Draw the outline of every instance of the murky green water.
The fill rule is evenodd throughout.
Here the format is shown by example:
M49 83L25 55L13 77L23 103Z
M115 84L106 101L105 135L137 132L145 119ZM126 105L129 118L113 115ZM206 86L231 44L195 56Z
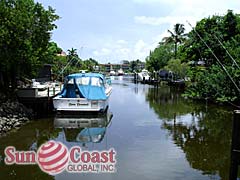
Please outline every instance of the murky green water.
M134 84L130 78L117 77L113 82L113 92L110 98L110 107L107 115L98 117L92 116L85 116L80 118L72 117L68 117L64 119L60 117L48 119L33 121L27 124L20 129L10 133L0 138L0 179L66 179L70 180L75 179L102 179L106 180L111 179L133 179L152 180L156 179L171 180L177 179L196 180L220 179L227 180L230 161L230 146L232 122L232 110L214 105L210 105L205 103L194 103L188 100L184 100L181 96L178 90L163 86L156 88L152 86L139 84ZM50 176L42 172L37 165L24 165L26 166L14 165L8 166L3 163L3 157L5 147L10 145L15 146L17 150L36 150L39 145L49 139L60 141L70 148L71 146L78 145L87 150L99 150L108 149L113 147L117 152L117 172L113 174L72 174L65 172L55 176ZM91 128L99 128L98 134L94 134ZM66 127L74 127L74 129L70 129Z

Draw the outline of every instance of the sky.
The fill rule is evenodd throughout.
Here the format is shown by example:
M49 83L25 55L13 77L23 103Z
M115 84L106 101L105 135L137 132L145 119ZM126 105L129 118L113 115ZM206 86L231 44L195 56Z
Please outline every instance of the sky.
M232 9L234 13L240 13L240 0L36 0L46 7L50 6L56 10L56 14L61 18L54 23L59 27L53 31L51 40L57 43L66 53L68 49L74 48L77 49L78 55L83 59L93 58L102 63L119 63L123 60L134 60L139 59L143 61L149 54L150 50L154 50L163 37L169 36L168 29L172 30L175 23L181 23L185 25L186 32L191 30L186 21L189 21L193 26L203 18L215 15L222 15L226 14L228 9Z

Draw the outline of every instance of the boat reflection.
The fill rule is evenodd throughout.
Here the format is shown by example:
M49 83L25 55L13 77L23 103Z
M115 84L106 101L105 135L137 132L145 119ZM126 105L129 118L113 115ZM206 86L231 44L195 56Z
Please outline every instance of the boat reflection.
M100 143L103 139L105 135L107 127L108 127L111 122L113 115L111 112L107 111L105 114L99 115L79 115L71 116L61 115L57 115L54 120L54 127L57 128L62 128L64 132L66 139L67 142L78 142L83 144L84 147L86 143Z

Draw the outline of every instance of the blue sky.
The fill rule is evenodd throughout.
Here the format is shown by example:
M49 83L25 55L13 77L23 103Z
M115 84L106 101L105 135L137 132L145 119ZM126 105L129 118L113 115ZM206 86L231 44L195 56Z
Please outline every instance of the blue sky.
M169 35L167 32L168 29L172 29L174 24L179 23L185 24L186 31L190 30L185 20L190 21L194 26L197 20L216 14L225 14L228 9L232 9L236 13L240 13L240 0L234 0L230 1L226 0L153 0L67 0L36 0L41 3L46 7L50 6L54 8L61 19L56 22L58 28L52 32L52 40L56 42L64 51L73 47L77 49L81 58L86 59L91 57L103 63L111 62L116 63L124 59L133 60L137 59L144 60L149 53L149 51L154 49L162 38Z

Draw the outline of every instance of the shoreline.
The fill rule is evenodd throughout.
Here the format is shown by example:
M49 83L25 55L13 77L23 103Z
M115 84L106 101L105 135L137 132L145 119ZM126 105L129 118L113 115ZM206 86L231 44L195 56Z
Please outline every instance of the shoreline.
M13 101L8 100L0 105L0 135L2 135L14 129L16 129L20 127L30 121L31 118L32 120L33 114L32 110L28 109L22 104L15 100Z

